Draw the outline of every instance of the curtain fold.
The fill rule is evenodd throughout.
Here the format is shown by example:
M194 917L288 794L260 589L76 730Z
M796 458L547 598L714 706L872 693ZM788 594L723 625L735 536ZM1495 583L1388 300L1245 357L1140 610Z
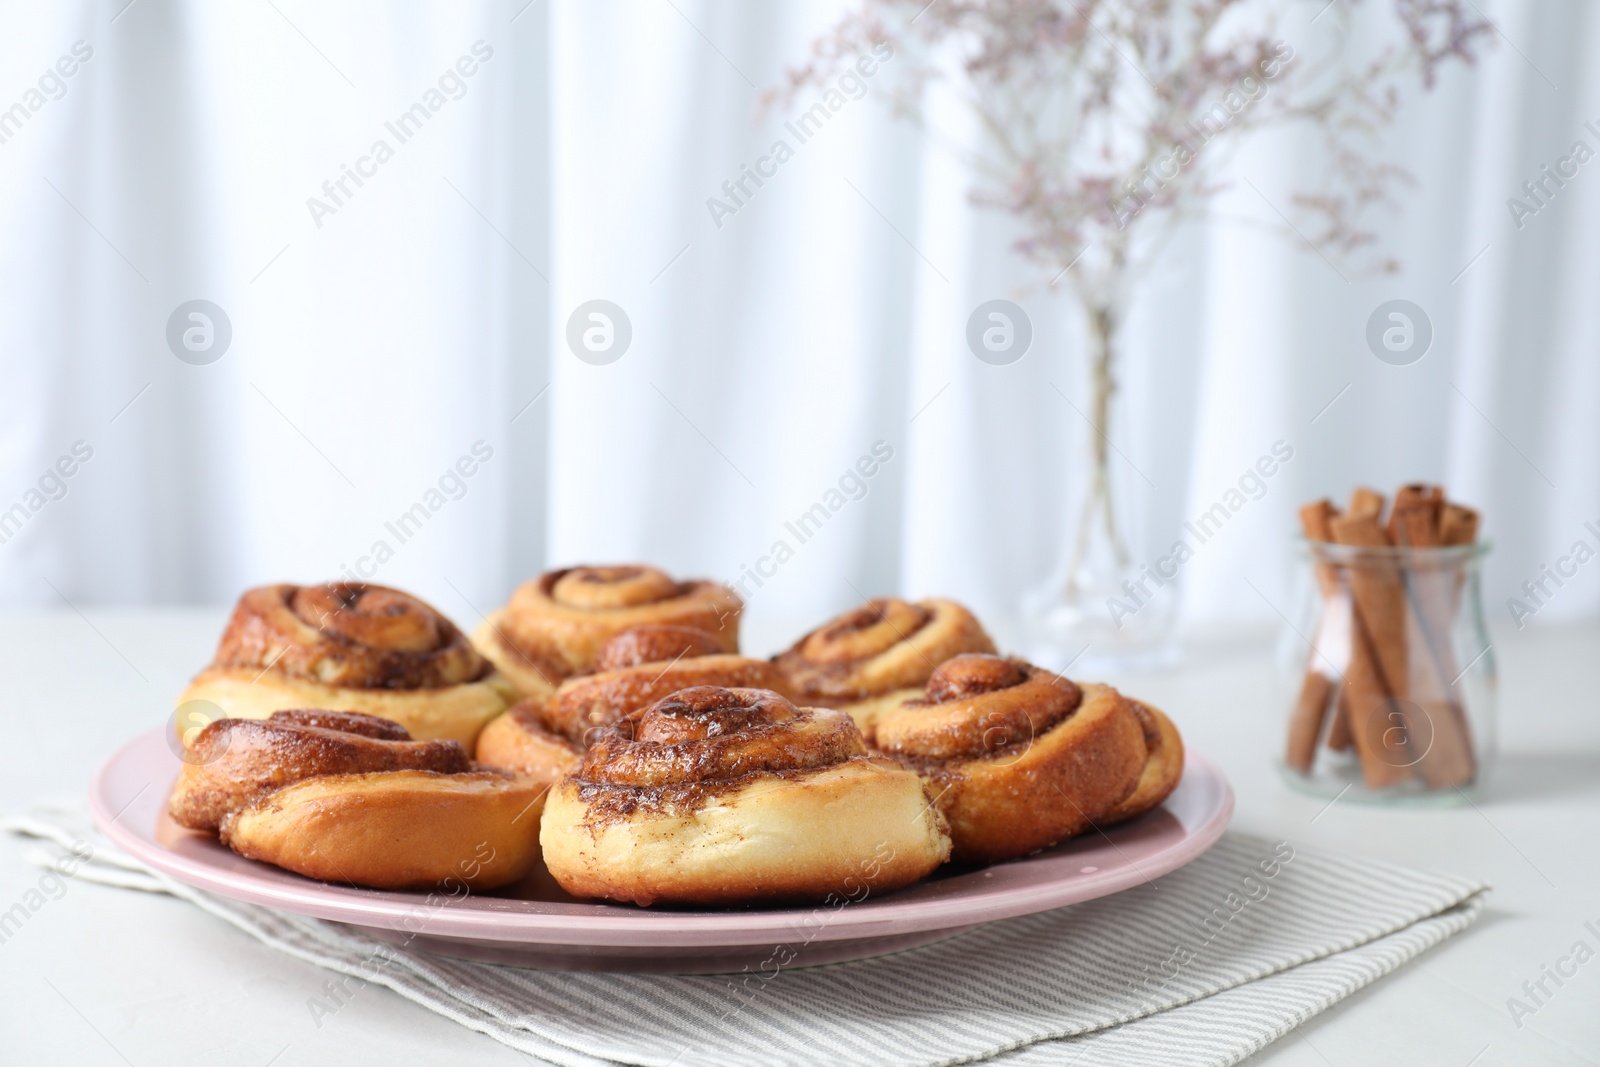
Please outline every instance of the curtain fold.
M427 7L156 4L11 9L0 42L6 108L81 40L94 54L0 146L0 515L0 602L8 607L229 601L248 584L348 574L417 590L469 624L538 568L633 557L739 585L756 623L814 619L867 595L949 593L1002 620L1065 553L1091 443L1082 322L1065 291L1011 252L1015 223L969 203L974 178L951 147L978 143L953 85L931 89L922 127L891 116L882 91L899 74L892 56L824 124L791 128L820 93L765 111L760 100L845 5L694 0L516 0ZM1286 600L1295 507L1310 497L1436 479L1486 514L1491 619L1511 622L1503 602L1581 538L1600 550L1600 361L1596 356L1600 162L1589 162L1519 228L1506 202L1581 139L1600 152L1592 51L1600 42L1596 14L1575 1L1486 6L1502 37L1474 69L1453 69L1385 135L1385 147L1417 177L1378 230L1404 270L1385 279L1343 278L1303 243L1266 232L1314 164L1303 137L1275 135L1237 153L1216 219L1182 230L1134 299L1113 425L1117 486L1137 523L1136 554L1152 558L1279 441L1294 458L1182 575L1186 619L1274 619ZM1363 341L1368 314L1394 297L1420 303L1435 327L1431 351L1406 368L1379 363ZM1007 367L980 363L966 347L967 317L995 297L1021 303L1034 325L1029 354ZM195 299L223 308L233 336L214 363L185 363L167 342L169 319ZM1535 621L1600 613L1600 569L1559 588ZM597 300L622 311L630 337L622 355L580 349ZM1327 47L1309 7L1285 4L1285 31L1300 50ZM94 452L57 491L47 472L80 441Z

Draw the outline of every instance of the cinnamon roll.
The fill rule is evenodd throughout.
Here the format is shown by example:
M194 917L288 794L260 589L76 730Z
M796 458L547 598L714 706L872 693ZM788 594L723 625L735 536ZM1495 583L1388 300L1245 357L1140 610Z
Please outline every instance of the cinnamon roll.
M706 686L685 689L660 700L613 727L590 748L575 771L551 790L540 832L547 867L559 883L573 895L637 903L734 904L813 900L887 892L918 880L946 860L950 847L945 824L918 777L892 760L871 756L850 716L836 710L798 707L774 691Z
M223 842L242 855L318 879L386 889L404 889L454 883L476 889L496 888L526 876L537 858L537 825L547 787L530 779L474 770L458 741L413 741L399 725L369 715L318 711L278 711L266 720L224 719L205 726L193 743L194 760L183 765L168 807L175 821L189 828L217 832Z
M440 773L421 769L311 777L271 793L223 818L220 839L240 855L324 881L395 890L441 886L490 891L519 881L531 871L538 858L537 829L547 789L542 783L494 772Z
M1097 822L1103 826L1128 820L1158 807L1172 793L1181 778L1184 765L1184 749L1181 737L1174 724L1164 713L1137 700L1129 700L1130 705L1141 725L1146 745L1147 759L1139 780L1133 792Z
M709 580L678 581L652 566L637 565L583 566L550 571L518 587L505 607L490 614L472 636L474 644L515 684L523 696L549 697L565 678L593 670L599 647L619 632L643 625L691 626L713 633L720 651L737 652L741 601L730 588Z
M580 739L570 738L550 728L544 715L545 701L535 697L518 702L484 728L477 742L475 757L485 767L526 776L548 784L554 783L571 771L582 757L584 745Z
M215 831L227 814L251 804L257 797L306 778L327 775L411 769L460 774L470 769L467 753L456 741L414 741L396 722L356 713L291 710L275 712L267 720L220 719L201 730L188 749L191 758L184 762L170 798L169 811L174 821L188 828Z
M869 741L878 715L884 710L916 695L937 666L957 654L973 652L994 653L995 645L973 614L955 601L935 598L914 602L880 597L847 612L802 637L793 647L773 659L802 703L841 708L851 713Z
M1023 661L982 654L964 654L943 662L928 680L923 694L884 711L876 723L875 747L925 777L950 825L955 861L992 862L1019 857L1047 847L1096 825L1132 800L1150 759L1141 718L1133 703L1108 686L1076 683Z
M721 640L711 632L692 627L659 625L635 627L613 636L600 647L593 662L594 673L567 678L547 701L534 698L521 702L486 727L477 744L476 759L489 766L517 772L552 782L569 772L591 740L624 717L678 690L703 685L770 689L786 693L786 682L772 663L723 652Z
M376 585L332 583L318 586L273 585L252 589L243 594L223 635L212 663L193 680L178 702L202 699L218 705L228 717L260 719L279 709L306 707L364 712L397 722L419 740L450 739L470 747L484 724L504 710L515 696L511 686L449 620L425 602L400 591Z

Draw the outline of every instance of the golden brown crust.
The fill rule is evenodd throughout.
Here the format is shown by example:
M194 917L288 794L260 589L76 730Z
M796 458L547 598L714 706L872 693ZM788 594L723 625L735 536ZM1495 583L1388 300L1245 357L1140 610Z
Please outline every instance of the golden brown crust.
M547 728L542 717L542 702L535 698L518 703L485 727L477 741L475 757L479 763L497 770L512 772L551 784L570 772L577 764L583 752L582 745Z
M361 712L396 721L418 740L449 739L471 746L483 724L506 707L515 693L511 685L448 619L419 599L385 586L332 583L317 586L271 585L248 590L239 600L210 665L194 678L178 702L208 701L228 717L261 719L281 709L306 708Z
M608 638L597 651L591 670L598 673L654 663L671 663L683 658L709 656L726 651L723 640L715 634L695 626L655 624L631 627Z
M943 823L919 780L889 760L871 758L850 717L832 709L798 708L775 691L707 686L681 690L634 714L596 742L556 789L541 832L550 872L570 893L636 902L724 903L809 899L853 891L887 891L926 875L949 854Z
M888 753L942 761L983 758L1016 745L1031 742L1071 715L1083 701L1083 691L1075 682L1020 660L982 654L966 654L949 659L929 678L922 698L904 703L900 709L880 717L876 731L876 745Z
M785 680L771 663L721 652L719 639L711 633L691 627L653 625L633 628L609 638L597 654L595 673L567 678L548 699L529 698L489 725L479 739L476 758L483 764L552 781L569 771L580 753L607 729L633 713L678 690L704 685L785 690Z
M950 824L955 861L992 862L1019 857L1052 845L1096 825L1133 792L1147 762L1143 730L1131 702L1106 685L1079 685L1025 662L984 655L962 655L944 663L930 679L923 696L884 712L877 721L876 746L924 776Z
M934 598L912 603L895 598L879 598L846 612L801 638L793 647L773 659L803 703L845 708L885 696L895 690L921 687L939 664L953 656L968 652L994 653L995 645L971 612L955 601Z
M646 625L692 626L713 634L720 651L737 652L741 601L730 588L709 580L676 581L654 567L631 564L606 566L582 566L551 571L518 587L503 611L495 613L475 637L486 654L518 681L532 674L536 690L554 685L564 678L592 670L601 646L611 637L625 630Z
M818 901L838 905L889 892L924 878L947 859L950 845L944 821L917 778L888 759L856 758L834 766L781 775L753 776L692 811L642 810L633 818L592 824L586 819L589 801L579 783L568 778L551 790L540 834L547 865L563 887L572 895L648 905L658 903L728 906Z
M420 599L384 586L332 583L316 586L272 585L248 590L239 601L220 642L212 666L266 672L346 688L411 690L443 687L480 681L492 668L448 619Z
M549 698L569 672L566 663L538 650L526 651L515 646L505 632L507 608L493 610L472 633L471 640L474 646L512 686L514 700L520 698Z
M682 658L674 662L641 664L567 679L544 706L543 719L549 728L587 745L601 730L679 690L700 686L769 689L782 693L787 690L786 681L771 663L731 654L716 654Z
M170 799L169 810L176 823L194 829L215 830L228 813L248 805L263 795L305 778L326 775L416 769L458 774L470 770L467 752L455 741L412 741L397 726L368 716L309 711L278 712L268 720L222 719L203 728L191 745Z
M883 714L909 701L922 699L925 694L921 687L892 690L884 695L841 704L838 709L847 712L855 721L870 747L875 747L876 725Z
M548 789L543 783L491 772L442 774L418 769L379 773L330 775L303 780L268 794L225 817L220 828L221 840L242 855L325 881L396 890L443 886L452 891L495 889L517 881L529 872L538 858L538 827Z
M192 744L169 804L174 819L191 828L218 831L221 840L242 855L312 877L384 889L400 889L454 883L463 890L495 888L525 876L537 858L537 827L548 786L529 779L474 769L458 742L410 741L395 724L367 715L310 709L278 712L266 720L222 720L205 726Z
M494 672L475 682L430 689L400 690L334 686L295 677L249 669L209 667L194 678L177 703L201 700L215 704L226 717L262 719L283 708L316 708L364 713L397 722L416 740L456 740L470 750L483 726L503 711L514 698L514 690L502 676Z
M1140 721L1146 745L1147 759L1137 786L1132 793L1097 822L1102 826L1134 818L1159 806L1176 787L1181 778L1184 766L1184 747L1178 729L1164 713L1142 702L1129 700L1131 707Z

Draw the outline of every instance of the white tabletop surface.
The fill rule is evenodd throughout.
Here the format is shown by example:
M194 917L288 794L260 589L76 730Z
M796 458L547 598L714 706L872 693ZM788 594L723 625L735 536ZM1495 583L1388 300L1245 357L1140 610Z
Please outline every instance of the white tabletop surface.
M1311 1021L1249 1062L1273 1067L1441 1064L1455 1067L1600 1064L1600 957L1586 962L1530 1017L1514 1022L1506 1002L1583 940L1600 952L1600 889L1600 630L1544 629L1498 637L1503 757L1487 800L1475 807L1425 812L1380 810L1298 796L1281 785L1271 764L1282 739L1281 709L1274 706L1268 636L1258 632L1209 637L1173 672L1123 682L1129 690L1170 710L1191 745L1221 763L1237 791L1236 827L1316 847L1472 876L1494 884L1488 908L1474 927ZM361 990L344 1010L317 1023L306 1005L330 975L273 951L177 899L73 883L0 946L0 1064L394 1065L451 1062L526 1064L527 1058L374 986ZM0 691L6 721L19 731L0 750L0 812L19 812L38 798L81 798L98 763L126 739L163 721L187 677L209 658L224 615L220 611L91 611L0 617ZM0 839L0 912L39 884L16 839ZM763 650L783 635L746 643Z

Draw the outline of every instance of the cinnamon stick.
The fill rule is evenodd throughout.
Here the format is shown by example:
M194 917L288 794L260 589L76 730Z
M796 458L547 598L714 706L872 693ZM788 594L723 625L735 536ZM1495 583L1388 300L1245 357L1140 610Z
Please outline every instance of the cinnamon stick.
M1377 789L1413 778L1407 744L1416 727L1405 704L1408 669L1405 624L1406 601L1403 581L1396 565L1378 558L1347 567L1353 607L1353 634L1350 663L1345 675L1352 736L1367 785ZM1329 521L1335 542L1370 548L1388 547L1389 539L1379 520L1382 511L1371 509L1372 491L1357 489L1349 513Z
M1344 657L1338 657L1337 650L1326 647L1336 639L1342 624L1334 617L1333 602L1343 593L1333 566L1319 562L1313 569L1322 596L1323 610L1308 656L1302 688L1291 718L1286 758L1287 765L1308 774L1314 761L1316 744L1322 733L1336 686L1332 675L1342 671ZM1338 509L1325 499L1303 507L1300 511L1301 522L1307 538L1315 543L1330 540L1329 522Z
M1413 592L1406 618L1406 636L1411 652L1408 684L1410 704L1420 711L1423 722L1412 722L1408 733L1418 774L1431 789L1447 788L1472 782L1476 769L1470 730L1462 707L1451 693L1451 678L1444 675L1443 664L1454 664L1454 657L1442 655L1441 648L1448 648L1448 617L1440 619L1439 607L1447 608L1448 590L1438 588L1440 575L1412 571Z
M1448 502L1442 507L1439 523L1439 543L1445 545L1460 545L1475 542L1479 521L1479 514L1473 509Z
M1336 712L1337 730L1330 733L1330 746L1344 752L1351 748L1353 736L1350 687L1346 685L1341 691ZM1375 521L1381 516L1385 503L1384 495L1370 488L1357 486L1352 492L1348 512L1352 518L1369 518ZM1362 655L1371 657L1372 647L1370 636L1365 633L1360 618L1353 615L1351 621L1352 644L1362 650ZM1364 664L1357 671L1365 677L1369 673L1376 677L1377 667ZM1330 542L1336 541L1330 524L1326 538Z
M1334 681L1316 669L1307 669L1301 691L1290 720L1286 763L1302 773L1309 773L1313 765L1316 748L1334 685Z
M1411 697L1430 725L1430 736L1412 735L1413 745L1423 745L1415 767L1432 790L1470 783L1477 772L1466 714L1450 689L1456 675L1456 657L1450 645L1450 625L1454 615L1453 569L1426 565L1420 556L1407 567L1406 595L1406 642L1410 651L1410 677L1407 681ZM1407 490L1426 490L1426 486L1406 486L1395 498L1395 511L1388 528L1396 535L1395 543L1428 550L1439 546L1446 506L1458 517L1462 510L1446 505L1443 490L1412 496ZM1450 532L1456 537L1474 523L1454 517Z
M1370 518L1376 521L1383 511L1385 500L1384 495L1366 487L1358 487L1353 491L1347 514L1353 518Z
M1304 506L1299 509L1299 515L1305 536L1312 541L1328 542L1332 540L1331 527L1331 520L1340 514L1339 509L1326 498ZM1324 580L1324 574L1332 578L1332 568L1325 564L1318 564L1317 571L1319 582Z
M1466 545L1475 542L1480 520L1478 512L1462 505L1448 503L1442 508L1439 523L1439 543L1448 546ZM1464 573L1458 571L1454 576L1449 614L1453 618L1459 609L1461 592L1465 581ZM1451 678L1457 677L1452 673Z
M1330 749L1339 752L1347 752L1352 746L1351 713L1349 707L1348 686L1342 683L1335 699L1334 712L1328 733L1327 744Z
M1314 760L1315 743L1327 722L1330 747L1342 751L1350 747L1348 721L1342 700L1351 653L1353 616L1349 594L1335 576L1330 595L1323 601L1321 615L1306 666L1306 677L1290 730L1292 742L1287 761L1305 772ZM1309 744L1309 750L1300 748L1299 744ZM1320 704L1312 699L1320 695Z
M1442 487L1418 483L1412 483L1401 487L1396 493L1388 527L1389 538L1392 544L1425 543L1414 539L1408 540L1407 535L1414 535L1426 526L1428 536L1436 539L1441 511L1445 503Z

